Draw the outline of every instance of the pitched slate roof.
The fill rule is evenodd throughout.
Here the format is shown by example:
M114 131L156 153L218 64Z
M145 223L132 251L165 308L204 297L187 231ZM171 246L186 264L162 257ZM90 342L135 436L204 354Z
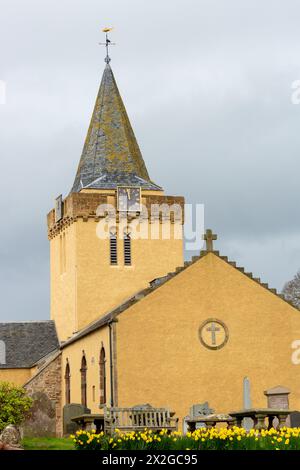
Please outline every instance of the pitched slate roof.
M267 283L261 282L260 278L254 277L252 273L245 272L244 267L238 267L234 261L229 261L227 256L221 256L218 251L210 251L202 250L199 256L193 256L191 260L185 262L183 266L178 267L174 272L170 272L165 276L155 279L149 283L149 287L142 290L106 314L77 333L61 345L61 349L65 347L81 338L82 338L108 324L117 321L117 316L139 301L159 288L174 277L210 253L218 257L235 269L242 273L244 275L251 279L265 289L276 296L283 301L289 304L293 309L298 310L292 303L285 299L284 295L277 293L277 290L269 287Z
M111 68L108 63L105 68L90 124L73 186L71 192L79 192L82 188L97 189L108 189L115 188L119 185L136 185L148 190L160 190L162 189L151 181L132 128Z
M0 341L3 341L5 345L5 364L0 364L0 368L27 368L32 366L49 353L59 348L59 344L54 322L52 321L40 321L36 322L4 323L0 323Z

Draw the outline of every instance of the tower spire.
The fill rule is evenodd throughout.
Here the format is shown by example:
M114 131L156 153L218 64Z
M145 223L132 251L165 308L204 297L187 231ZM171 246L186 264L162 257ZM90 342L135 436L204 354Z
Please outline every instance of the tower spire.
M106 64L84 146L73 186L71 192L78 192L84 189L113 189L120 185L138 186L144 189L161 191L162 188L151 181L121 97L110 65L109 48L112 44L106 35L112 28L105 28L106 38L106 56L105 60Z

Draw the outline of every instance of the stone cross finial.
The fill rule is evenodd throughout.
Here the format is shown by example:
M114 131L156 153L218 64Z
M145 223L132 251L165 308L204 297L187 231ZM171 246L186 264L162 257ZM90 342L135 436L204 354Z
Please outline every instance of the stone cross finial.
M206 251L213 251L213 241L216 240L217 240L217 235L213 233L211 229L207 229L205 234L204 234L203 238L206 242Z

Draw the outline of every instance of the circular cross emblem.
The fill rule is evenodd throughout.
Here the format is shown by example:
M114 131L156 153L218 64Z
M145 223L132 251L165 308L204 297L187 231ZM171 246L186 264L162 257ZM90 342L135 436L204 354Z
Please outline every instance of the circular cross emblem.
M222 348L227 343L229 335L228 333L228 329L225 323L215 318L210 318L205 321L200 325L199 332L199 337L202 344L209 349L216 350Z

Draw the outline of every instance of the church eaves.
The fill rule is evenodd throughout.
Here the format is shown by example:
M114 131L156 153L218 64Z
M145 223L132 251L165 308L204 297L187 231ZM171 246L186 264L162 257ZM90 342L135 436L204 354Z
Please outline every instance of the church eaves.
M110 65L107 63L103 75L90 124L81 157L73 186L71 192L78 192L83 189L112 189L120 185L139 186L143 189L152 190L160 190L162 189L151 181L132 128L124 105L121 97Z

